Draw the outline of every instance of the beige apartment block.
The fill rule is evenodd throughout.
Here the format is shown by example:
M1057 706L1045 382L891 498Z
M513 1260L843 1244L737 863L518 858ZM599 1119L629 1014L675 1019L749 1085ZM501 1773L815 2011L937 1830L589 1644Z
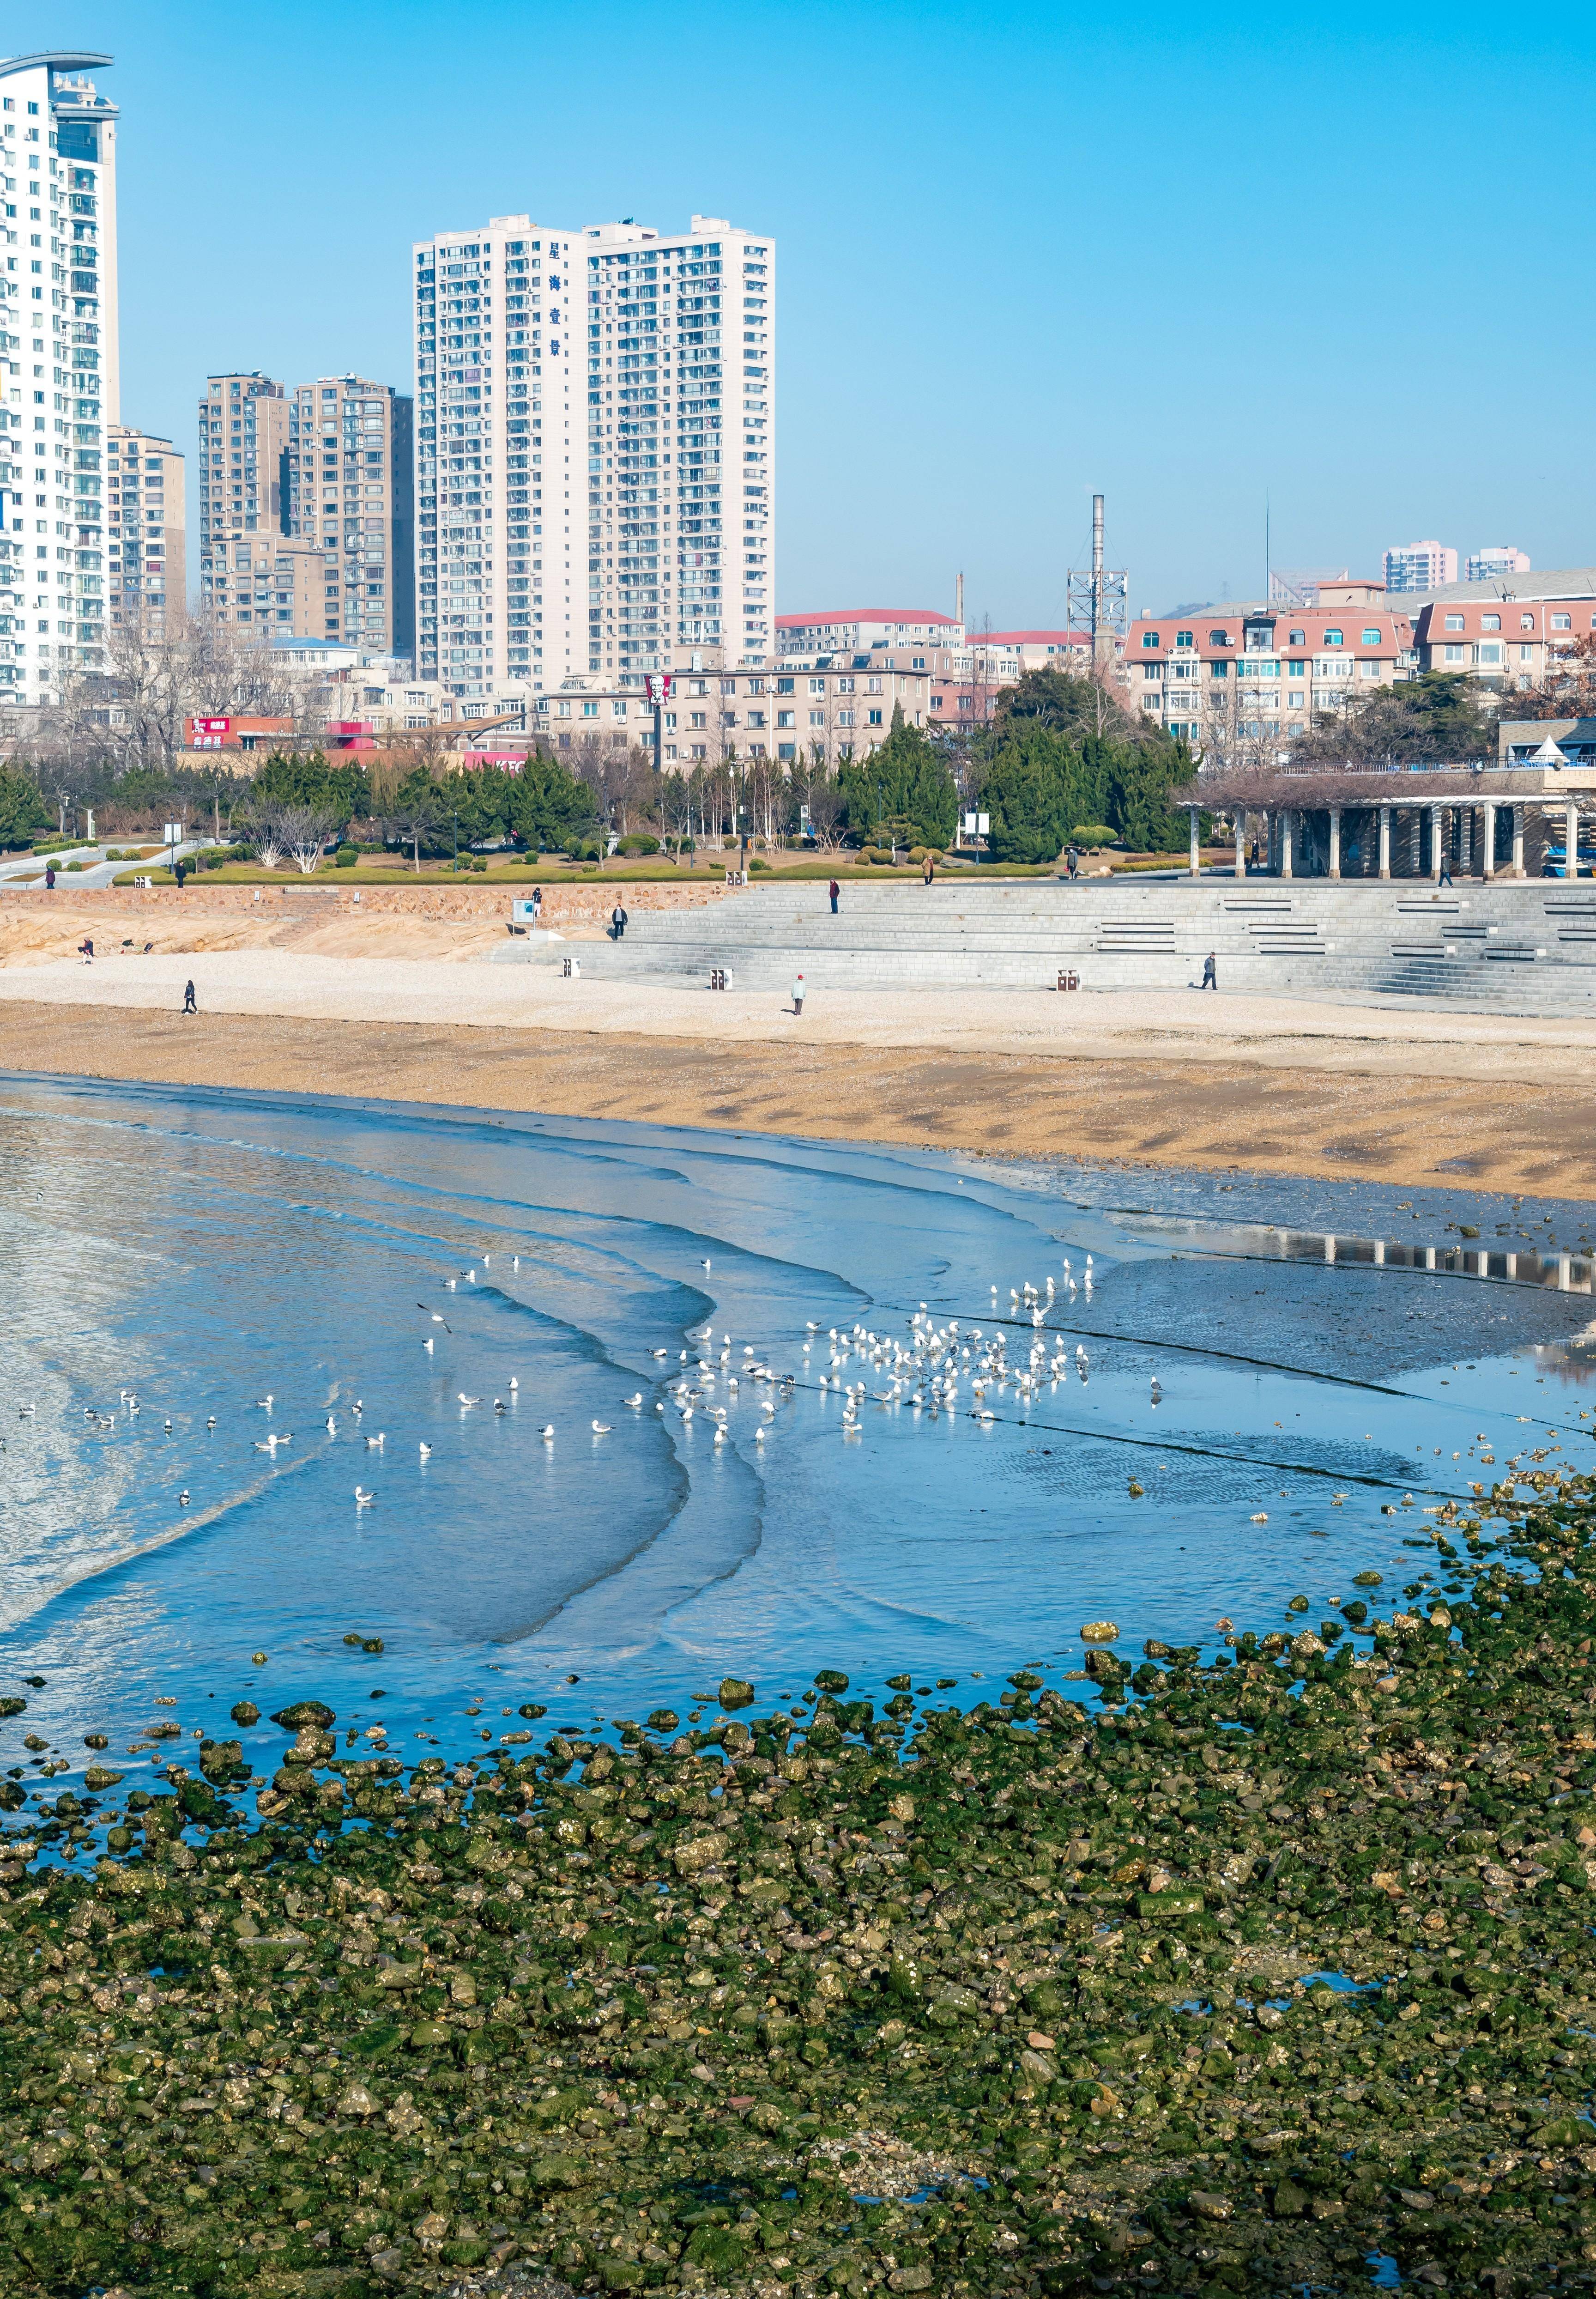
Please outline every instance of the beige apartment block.
M216 539L205 554L202 581L205 608L217 622L270 636L306 639L321 636L323 560L319 547L276 534L239 534Z
M297 540L319 543L324 559L318 635L412 661L415 651L414 400L386 385L347 375L321 378L294 391L289 434L287 526Z
M218 538L237 533L286 532L290 404L283 385L258 371L211 376L199 405L199 462L197 477L200 551L203 579L207 549Z
M116 626L141 613L153 619L162 618L169 604L180 612L186 604L186 460L169 440L113 423L108 429L106 519L110 624Z
M662 767L681 770L730 759L772 759L780 764L818 763L833 768L848 757L864 757L885 742L899 707L906 722L923 728L928 722L932 676L910 649L901 654L861 656L858 668L838 668L835 657L766 656L757 662L687 652L661 711ZM612 677L575 675L536 699L533 724L539 740L556 751L574 749L595 735L606 747L653 749L655 711L646 695Z

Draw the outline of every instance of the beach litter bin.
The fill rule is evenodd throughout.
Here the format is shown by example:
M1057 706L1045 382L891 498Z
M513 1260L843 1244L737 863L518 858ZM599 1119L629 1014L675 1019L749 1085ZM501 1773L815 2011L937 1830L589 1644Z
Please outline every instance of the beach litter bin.
M568 979L575 979L580 977L580 959L572 956L566 956L562 960L562 977Z
M1060 992L1079 990L1079 984L1078 972L1072 969L1060 968L1057 973L1056 987Z
M734 975L732 969L715 967L711 970L709 987L714 991L731 991L734 984Z

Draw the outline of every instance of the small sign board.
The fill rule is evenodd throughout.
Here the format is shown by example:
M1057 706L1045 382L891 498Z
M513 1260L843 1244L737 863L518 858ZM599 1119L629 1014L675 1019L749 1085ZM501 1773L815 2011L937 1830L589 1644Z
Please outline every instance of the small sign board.
M645 675L646 693L650 706L658 707L670 700L674 685L673 674L657 672Z
M185 826L179 822L168 822L162 826L162 842L171 845L182 842L186 835Z

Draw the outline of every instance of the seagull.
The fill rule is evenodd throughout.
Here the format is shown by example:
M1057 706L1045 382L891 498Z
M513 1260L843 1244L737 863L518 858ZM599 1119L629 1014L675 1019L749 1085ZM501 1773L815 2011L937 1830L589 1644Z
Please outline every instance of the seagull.
M663 1400L656 1401L655 1409L657 1413L663 1415L665 1408Z
M541 1432L543 1441L547 1444L551 1444L554 1439L555 1432L553 1424L546 1424Z
M591 1421L591 1426L594 1434L601 1436L611 1432L611 1425L603 1423L596 1418Z
M445 1331L451 1332L451 1328L448 1327L446 1321L440 1313L433 1312L427 1308L427 1305L418 1302L417 1306L428 1315L432 1322L444 1325Z
M642 1394L641 1390L622 1401L627 1407L634 1409L640 1407L643 1400Z
M711 1263L709 1259L706 1258L701 1261L701 1266L707 1272L711 1267Z
M723 1445L727 1440L727 1432L724 1426L716 1425L714 1442L716 1447Z
M185 1507L188 1506L190 1498L189 1491L185 1488L178 1497L179 1506Z
M512 1257L512 1268L518 1272L520 1257L517 1255Z
M458 1392L459 1401L463 1408L469 1409L481 1402L480 1397L468 1397L463 1392Z
M508 1387L512 1391L517 1391L518 1388L518 1377L511 1376L509 1381Z
M385 1442L385 1432L379 1432L376 1436L366 1439L365 1443L368 1449L382 1449Z
M447 1290L457 1290L457 1280L451 1278L446 1281L445 1280Z
M503 1400L496 1398L493 1401L493 1410L498 1414L503 1415L508 1409Z
M665 1359L669 1352L664 1348L657 1348L650 1350L649 1355L656 1359Z
M166 1433L171 1433L173 1423L169 1416L164 1423L164 1429Z
M269 1413L273 1405L273 1395L269 1393L265 1397L255 1401L257 1407L263 1408ZM136 1404L137 1400L134 1399L132 1403Z
M419 1457L423 1462L431 1457L432 1447L424 1441L419 1443Z
M484 1253L482 1257L483 1265L484 1268L490 1266L491 1260L491 1255Z
M358 1484L354 1490L354 1498L358 1507L364 1507L371 1505L376 1495L364 1491Z
M29 1404L19 1408L19 1417L33 1417L36 1414L35 1405Z
M435 1346L434 1338L429 1336L424 1341L422 1345L426 1353L433 1353Z
M336 1432L335 1417L329 1414L325 1423L327 1433L330 1435L335 1435Z
M357 1418L360 1415L363 1410L363 1400L358 1398L353 1402L351 1409Z
M476 1280L476 1273L475 1267L467 1270L465 1274L467 1282L475 1283Z
M755 1443L761 1445L765 1441L766 1431L765 1425L757 1425L755 1432Z

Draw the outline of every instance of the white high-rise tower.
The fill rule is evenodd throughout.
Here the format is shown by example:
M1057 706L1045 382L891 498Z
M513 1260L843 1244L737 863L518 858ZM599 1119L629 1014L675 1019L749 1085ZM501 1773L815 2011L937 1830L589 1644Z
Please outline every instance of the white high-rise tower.
M571 230L535 226L522 214L416 244L414 256L417 384L417 671L466 697L492 697L515 682L541 692L575 674L638 685L682 645L716 650L728 664L773 647L774 244L719 219L693 217L690 232L671 236L627 222Z
M116 245L116 107L97 93L87 72L112 62L104 55L49 53L0 61L0 167L7 261L0 278L0 346L6 416L0 486L4 533L0 538L0 619L10 626L0 639L0 693L30 704L56 700L76 675L104 666L105 540L103 486L108 427L120 419Z

